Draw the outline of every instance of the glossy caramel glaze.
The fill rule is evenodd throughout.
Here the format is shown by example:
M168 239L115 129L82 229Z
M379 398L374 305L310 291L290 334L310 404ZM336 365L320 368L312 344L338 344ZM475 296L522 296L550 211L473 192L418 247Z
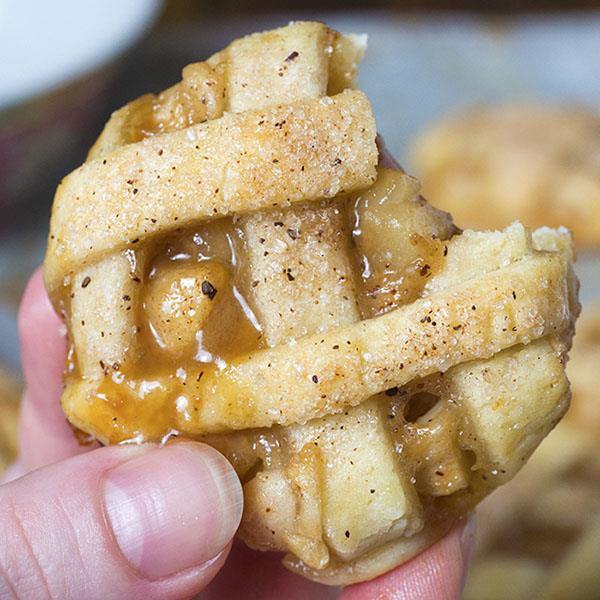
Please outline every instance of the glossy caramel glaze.
M224 218L129 247L127 251L131 266L131 278L142 287L142 301L135 307L126 302L123 310L135 310L136 334L123 362L100 365L104 378L90 401L94 424L105 440L111 443L133 440L159 440L178 433L178 421L189 413L195 383L228 365L231 360L266 346L247 287L258 283L245 281L246 238L234 219ZM347 198L343 207L352 226L348 247L352 254L353 278L362 315L367 318L381 314L418 298L427 280L441 268L444 256L444 240L454 231L444 214L426 205L419 196L416 182L398 170L381 169L378 181L369 192ZM408 258L399 264L396 255L385 256L375 248L384 245L391 248L409 238ZM424 234L418 233L422 211L433 212L440 224ZM73 345L69 354L68 378L81 378ZM407 213L413 216L399 223L392 217L399 212ZM289 230L286 234L293 242L303 231ZM63 296L62 304L67 314L71 292ZM295 285L292 271L284 273L290 285ZM367 239L376 233L379 237L378 246ZM428 222L434 221L428 213Z

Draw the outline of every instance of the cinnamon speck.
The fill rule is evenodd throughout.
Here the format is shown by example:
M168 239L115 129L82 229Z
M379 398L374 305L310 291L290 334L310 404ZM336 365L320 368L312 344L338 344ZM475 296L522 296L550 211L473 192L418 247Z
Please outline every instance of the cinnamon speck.
M202 282L201 286L201 290L203 294L207 296L211 300L213 300L217 293L217 289L207 280L206 280Z

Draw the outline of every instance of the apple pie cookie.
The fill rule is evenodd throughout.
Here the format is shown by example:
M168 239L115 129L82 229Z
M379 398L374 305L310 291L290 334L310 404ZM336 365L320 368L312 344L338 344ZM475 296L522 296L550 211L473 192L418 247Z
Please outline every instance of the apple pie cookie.
M105 443L167 440L177 436L205 441L227 455L243 482L246 503L239 535L254 549L285 551L287 567L317 581L340 585L369 579L405 561L444 534L495 487L512 477L568 407L569 389L563 366L578 309L570 235L565 229L529 231L518 224L498 232L459 232L448 214L429 206L419 194L419 183L398 169L380 166L371 104L353 83L366 43L362 36L344 36L319 23L303 22L238 40L206 61L185 67L181 82L160 94L143 96L114 113L84 164L61 182L55 198L45 268L47 289L69 328L70 346L62 405L71 423Z
M460 226L492 228L504 227L517 218L531 227L564 225L572 229L577 246L597 248L600 244L600 113L576 107L512 104L475 109L435 125L417 140L414 155L416 169L422 179L425 193L434 205L451 211Z

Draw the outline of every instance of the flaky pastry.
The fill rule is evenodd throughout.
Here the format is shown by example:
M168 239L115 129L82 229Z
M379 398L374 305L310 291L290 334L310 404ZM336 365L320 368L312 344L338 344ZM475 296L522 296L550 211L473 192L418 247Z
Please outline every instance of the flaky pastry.
M500 232L460 232L447 214L431 207L419 195L419 183L401 170L379 166L375 124L368 99L352 87L366 41L360 36L343 36L319 23L306 22L240 39L206 61L185 67L181 83L158 95L144 96L114 113L84 164L64 179L56 192L45 269L46 283L56 308L64 315L71 341L62 405L71 422L104 443L167 439L178 436L206 441L228 456L244 484L245 508L239 535L253 548L288 552L284 564L305 576L328 584L346 584L371 578L403 562L440 537L493 488L512 477L568 407L569 389L563 366L578 308L570 235L566 229L529 231L517 223Z
M572 230L576 244L582 247L598 247L600 243L600 113L576 107L562 107L533 104L511 104L472 109L434 125L417 140L414 151L415 167L423 183L425 194L433 204L451 212L461 227L494 228L504 227L516 219L531 227L564 225Z

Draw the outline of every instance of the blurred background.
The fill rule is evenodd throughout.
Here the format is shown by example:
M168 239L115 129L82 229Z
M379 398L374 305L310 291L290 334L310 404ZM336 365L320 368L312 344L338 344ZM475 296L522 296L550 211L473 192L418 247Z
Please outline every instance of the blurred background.
M142 93L160 91L179 80L182 66L205 58L239 36L299 19L319 19L344 32L366 32L370 39L359 82L374 104L379 130L404 166L423 180L425 193L434 204L453 210L460 226L501 227L517 217L531 225L564 223L576 231L585 318L576 337L574 357L569 366L574 385L574 408L526 469L526 474L483 507L480 548L464 598L600 598L600 460L600 419L594 375L600 372L600 293L600 121L600 0L563 1L519 0L467 0L288 1L284 12L275 0L252 1L116 0L56 0L52 2L0 0L0 219L0 470L14 451L19 375L19 358L16 321L18 302L30 273L43 260L52 195L61 177L81 163L111 112ZM490 202L490 209L481 210L481 197Z

